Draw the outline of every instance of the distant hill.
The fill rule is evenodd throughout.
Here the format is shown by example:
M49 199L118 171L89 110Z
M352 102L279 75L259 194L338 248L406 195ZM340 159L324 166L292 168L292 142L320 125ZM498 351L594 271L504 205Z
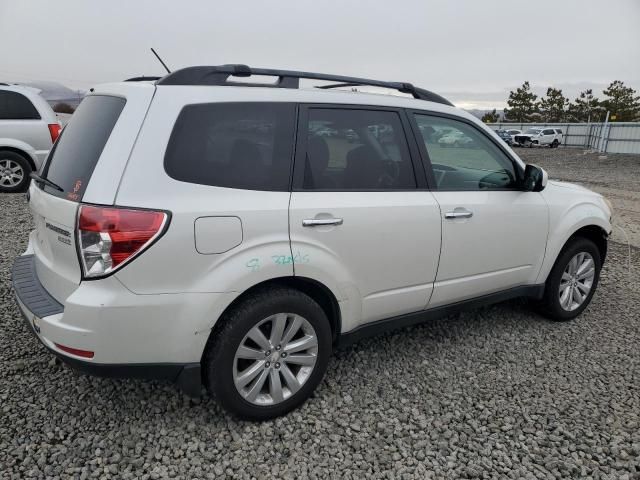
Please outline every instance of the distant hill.
M84 90L73 90L63 85L56 82L42 81L36 82L25 82L22 84L40 89L42 97L52 106L58 103L66 103L76 108L86 93Z

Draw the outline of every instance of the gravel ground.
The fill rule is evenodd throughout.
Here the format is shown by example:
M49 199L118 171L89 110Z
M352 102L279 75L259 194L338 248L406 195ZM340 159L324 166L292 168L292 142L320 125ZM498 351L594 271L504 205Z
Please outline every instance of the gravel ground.
M315 397L289 416L264 423L239 422L224 414L208 397L193 403L164 383L102 379L82 376L52 361L52 357L33 339L14 304L9 282L11 260L24 249L30 224L23 195L0 195L0 454L0 478L364 478L540 478L640 479L640 333L637 304L640 299L639 251L634 249L633 270L626 271L627 248L612 242L600 287L591 305L577 321L559 324L543 320L518 300L470 312L406 330L374 338L336 352ZM532 152L553 173L566 171L546 152ZM619 180L637 184L628 178L631 168Z

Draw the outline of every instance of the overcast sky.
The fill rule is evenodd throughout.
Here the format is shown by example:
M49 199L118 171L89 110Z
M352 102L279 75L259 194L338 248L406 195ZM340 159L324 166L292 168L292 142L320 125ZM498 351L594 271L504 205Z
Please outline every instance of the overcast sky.
M171 69L198 64L244 63L254 66L307 70L410 82L438 92L465 108L503 107L509 91L527 80L542 93L548 85L560 87L573 99L581 89L593 87L599 93L611 80L620 79L640 91L640 0L384 0L380 1L348 0L195 1L125 0L94 1L80 0L0 0L0 81L54 80L73 88L87 88L95 84L143 74L158 75L164 72L148 50L154 45Z

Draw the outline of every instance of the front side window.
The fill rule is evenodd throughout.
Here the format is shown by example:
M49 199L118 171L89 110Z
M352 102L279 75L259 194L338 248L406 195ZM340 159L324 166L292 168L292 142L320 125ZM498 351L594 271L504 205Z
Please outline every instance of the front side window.
M166 172L174 179L191 183L221 187L256 190L287 191L289 186L294 136L296 111L295 104L287 103L253 102L239 103L226 103L195 104L184 107L177 119L167 147L164 162Z
M398 113L386 111L349 109L310 108L306 130L307 142L306 157L304 161L304 175L303 188L309 190L399 190L416 188L416 181L402 124Z
M513 189L517 187L517 176L515 166L502 150L485 135L472 126L464 122L443 117L416 114L415 118L430 160L437 187L441 190Z
M4 90L0 90L0 120L28 120L39 119L41 118L37 110L28 98L17 92Z

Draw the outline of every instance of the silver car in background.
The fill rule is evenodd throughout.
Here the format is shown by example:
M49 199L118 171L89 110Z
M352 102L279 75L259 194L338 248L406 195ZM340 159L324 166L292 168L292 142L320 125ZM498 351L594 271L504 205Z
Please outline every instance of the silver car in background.
M0 84L0 192L20 192L26 190L30 180L29 175L31 171L37 171L44 161L61 131L61 126L53 110L43 97L39 95L39 90L29 87L14 85Z

